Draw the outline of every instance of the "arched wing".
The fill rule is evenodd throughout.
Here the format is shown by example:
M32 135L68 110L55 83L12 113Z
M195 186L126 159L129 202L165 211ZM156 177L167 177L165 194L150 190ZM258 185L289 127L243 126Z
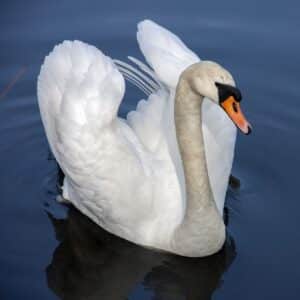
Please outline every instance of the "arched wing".
M182 71L192 64L200 61L199 57L193 52L174 34L165 28L149 20L144 20L138 24L137 39L141 50L150 66L154 69L159 78L169 87L175 89L180 75Z
M147 148L152 151L159 150L160 145L164 145L168 144L169 148L174 148L177 145L174 134L174 118L173 114L174 106L174 91L179 77L182 71L190 65L200 60L197 55L187 48L179 38L168 30L149 20L145 20L138 24L137 39L141 50L150 66L150 67L134 58L129 57L137 67L128 64L120 61L116 61L117 64L124 77L140 88L148 96L147 100L140 100L135 111L130 112L127 117L128 123L134 130L140 139ZM173 159L178 160L178 155L174 154ZM170 149L167 151L174 152L175 149Z
M41 69L38 81L38 100L41 114L46 133L52 152L66 176L64 184L64 197L71 200L79 205L83 201L91 201L95 198L95 204L99 199L98 208L104 205L110 205L104 201L100 203L112 189L106 187L108 171L112 169L115 161L111 164L107 163L108 159L112 153L113 142L118 140L112 131L113 125L117 120L117 113L125 88L124 79L110 58L104 55L101 51L94 47L79 41L66 41L59 45L47 56ZM96 195L100 185L102 189L102 195Z
M74 145L82 148L91 146L91 142L99 133L99 129L109 125L117 116L118 109L124 93L125 86L123 77L115 66L111 59L103 54L100 50L92 46L79 41L66 41L56 46L52 52L46 57L38 78L38 99L40 111L47 136L52 150L57 160L62 163L61 155L72 155ZM78 146L73 144L78 142Z

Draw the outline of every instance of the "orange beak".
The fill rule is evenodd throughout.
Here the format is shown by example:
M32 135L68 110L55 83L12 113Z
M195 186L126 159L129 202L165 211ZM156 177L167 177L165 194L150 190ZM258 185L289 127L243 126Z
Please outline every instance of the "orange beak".
M251 133L252 129L250 124L246 119L243 114L240 107L240 103L237 101L235 99L232 95L225 100L220 103L221 106L227 114L235 124L243 133L247 135Z

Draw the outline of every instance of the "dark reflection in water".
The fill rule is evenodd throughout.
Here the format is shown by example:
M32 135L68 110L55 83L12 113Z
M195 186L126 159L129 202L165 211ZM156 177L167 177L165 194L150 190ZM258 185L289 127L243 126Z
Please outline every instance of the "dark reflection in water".
M66 219L56 219L49 213L49 217L53 225L59 244L54 252L52 261L46 269L48 285L59 298L72 300L95 299L114 300L125 299L132 294L133 298L135 288L139 286L150 293L152 299L172 300L177 299L211 299L212 294L221 284L221 276L230 265L235 257L235 249L232 240L228 240L222 250L217 254L208 258L196 259L185 258L161 252L153 251L140 247L108 233L91 221L77 210L71 206Z

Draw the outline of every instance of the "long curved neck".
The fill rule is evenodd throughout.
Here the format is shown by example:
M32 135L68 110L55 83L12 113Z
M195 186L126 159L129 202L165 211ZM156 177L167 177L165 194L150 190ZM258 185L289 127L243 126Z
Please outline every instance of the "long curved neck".
M187 202L186 205L186 218L197 212L197 208L212 204L214 201L209 181L205 153L205 149L202 128L202 107L203 97L196 94L190 89L185 80L181 80L178 85L175 101L175 123L177 139L183 165L185 177Z
M222 247L225 237L224 223L217 210L210 185L209 180L205 154L205 149L202 128L202 107L203 97L193 92L185 78L181 77L177 87L175 99L175 109L174 107L176 133L178 145L182 160L185 178L186 192L186 209L183 221L176 230L173 238L172 245L177 253L187 256L203 256L211 254L217 251Z

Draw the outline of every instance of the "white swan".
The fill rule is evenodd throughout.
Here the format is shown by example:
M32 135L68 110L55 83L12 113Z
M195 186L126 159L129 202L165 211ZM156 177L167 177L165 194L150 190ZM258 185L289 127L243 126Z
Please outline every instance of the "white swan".
M232 77L228 72L216 63L200 60L197 55L187 48L177 36L151 21L147 20L138 24L137 39L142 52L152 69L135 59L131 59L141 70L119 61L113 61L96 48L78 41L66 41L56 47L45 60L38 79L38 98L41 115L51 149L66 176L63 187L63 197L74 204L82 212L108 231L135 243L185 256L196 257L209 255L216 252L222 247L225 237L225 228L222 218L225 195L233 158L236 130L224 110L242 131L248 133L250 129L240 110L239 103L241 97ZM139 101L136 111L130 112L125 120L116 116L125 90L124 76L149 94L149 99Z

